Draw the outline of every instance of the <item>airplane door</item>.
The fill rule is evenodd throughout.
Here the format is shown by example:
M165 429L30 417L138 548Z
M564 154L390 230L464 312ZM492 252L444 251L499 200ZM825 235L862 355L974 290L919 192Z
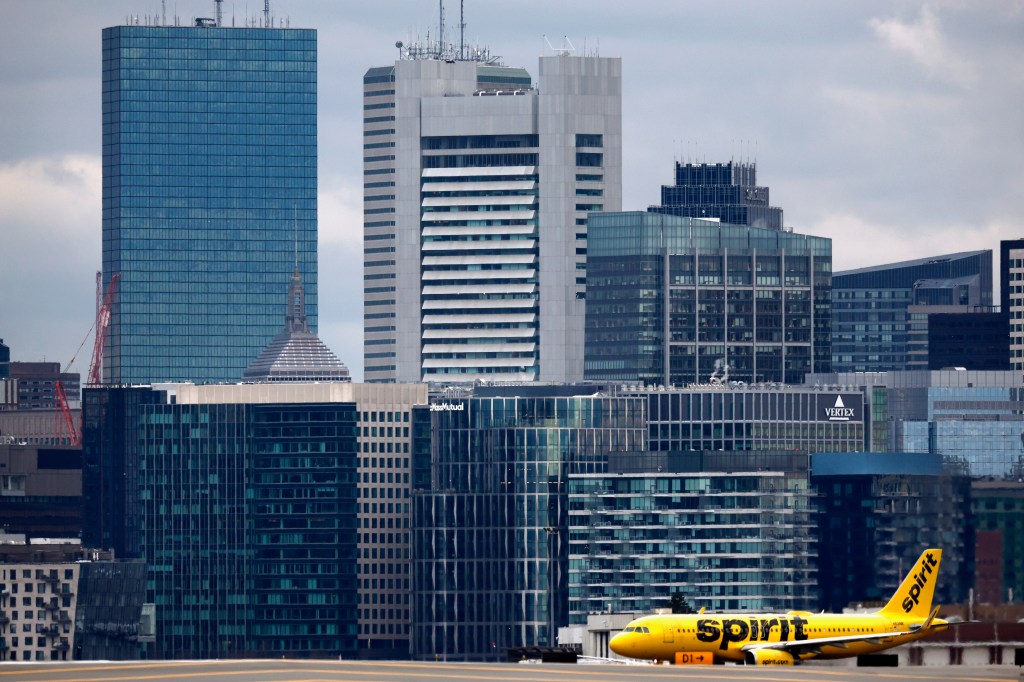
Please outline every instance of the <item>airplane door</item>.
M674 643L674 629L670 626L665 626L663 629L663 643Z

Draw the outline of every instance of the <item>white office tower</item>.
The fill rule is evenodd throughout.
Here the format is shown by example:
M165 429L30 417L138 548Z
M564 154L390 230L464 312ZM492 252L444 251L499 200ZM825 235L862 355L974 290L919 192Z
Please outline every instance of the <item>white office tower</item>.
M431 50L412 45L393 66L369 69L364 78L364 357L366 382L579 381L583 376L583 354L587 213L621 210L621 59L560 54L540 58L537 84L525 69L502 66L483 49Z

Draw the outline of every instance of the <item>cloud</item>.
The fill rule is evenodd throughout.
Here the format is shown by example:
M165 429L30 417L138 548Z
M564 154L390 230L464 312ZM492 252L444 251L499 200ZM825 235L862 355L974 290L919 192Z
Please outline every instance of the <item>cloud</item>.
M101 162L99 156L68 155L55 157L38 157L0 165L0 230L5 237L0 273L0 309L6 324L2 334L18 360L48 359L66 362L91 325L94 314L94 276L101 263L100 215L101 201ZM80 364L74 370L85 372Z
M100 156L80 155L66 155L57 157L37 157L9 164L0 164L0 205L3 209L0 219L3 223L21 223L34 226L45 235L75 238L89 236L98 239L96 220L101 203L102 166ZM82 230L87 225L94 229Z
M362 196L359 186L354 181L345 182L343 178L329 176L322 179L318 199L319 270L318 285L318 335L348 366L355 380L362 379L362 242L363 235L362 214Z
M321 188L318 194L318 233L321 246L327 245L338 246L348 249L360 249L362 245L363 218L362 213L362 195L357 185L351 181L347 183L338 178L332 179L328 178L321 182ZM361 265L361 257L352 262L354 267ZM328 185L331 189L324 189L323 185Z
M890 49L907 54L916 63L934 77L964 87L972 86L977 81L977 70L973 63L961 54L957 54L950 45L942 31L939 20L929 6L924 6L916 23L904 22L894 18L886 19L873 18L869 23L878 37L882 39Z
M824 229L816 233L832 238L833 271L841 271L897 262L919 258L988 248L994 251L994 270L999 269L996 263L999 240L1008 238L1017 231L1016 223L994 220L972 226L970 243L965 243L962 224L933 225L926 236L927 244L923 245L920 231L908 230L902 223L870 221L849 213L834 213L822 217L820 224Z

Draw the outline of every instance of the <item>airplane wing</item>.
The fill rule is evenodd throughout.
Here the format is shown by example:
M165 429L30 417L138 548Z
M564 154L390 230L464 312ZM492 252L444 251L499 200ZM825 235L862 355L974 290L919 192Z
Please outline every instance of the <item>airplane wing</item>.
M881 633L828 637L797 641L774 642L749 644L741 648L743 652L760 649L774 649L787 651L797 655L808 653L816 655L821 654L822 647L829 646L839 648L847 648L848 643L857 642L868 642L882 640L889 638L911 634L919 630L892 631Z

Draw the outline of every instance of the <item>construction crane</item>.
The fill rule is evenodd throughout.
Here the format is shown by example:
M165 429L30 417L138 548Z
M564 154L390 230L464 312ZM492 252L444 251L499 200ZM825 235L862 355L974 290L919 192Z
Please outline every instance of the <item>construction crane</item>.
M62 373L67 373L70 369L93 329L95 329L94 346L86 385L97 385L102 383L102 358L106 334L110 323L112 300L121 273L113 274L102 302L99 302L99 293L101 289L101 273L97 273L97 296L98 306L94 323ZM55 390L57 404L56 419L56 436L58 440L66 436L74 447L81 445L81 424L76 424L71 412L66 392L59 378L57 379Z
M88 377L87 385L98 385L102 383L102 362L106 333L109 327L112 302L117 283L120 277L120 273L113 273L102 303L98 308L95 325L96 329L93 352Z

